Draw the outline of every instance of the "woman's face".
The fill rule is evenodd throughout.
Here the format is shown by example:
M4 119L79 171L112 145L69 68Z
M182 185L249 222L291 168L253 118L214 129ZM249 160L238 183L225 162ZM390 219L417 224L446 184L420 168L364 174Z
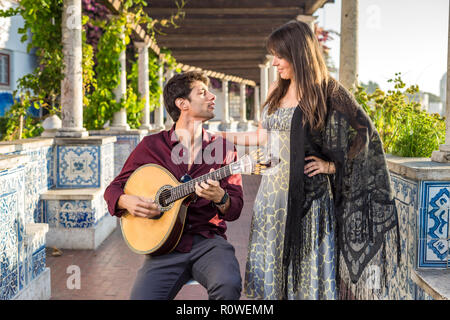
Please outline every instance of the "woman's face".
M272 65L276 67L281 78L284 79L293 79L294 77L294 71L292 66L287 60L276 55L274 55L274 57Z

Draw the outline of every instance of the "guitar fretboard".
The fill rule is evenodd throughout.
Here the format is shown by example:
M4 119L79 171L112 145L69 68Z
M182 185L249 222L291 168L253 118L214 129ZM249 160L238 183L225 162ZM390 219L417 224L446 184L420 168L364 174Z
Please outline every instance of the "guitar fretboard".
M231 164L219 169L196 178L189 181L180 185L170 189L170 196L166 198L165 202L167 205L175 201L183 198L195 192L195 184L198 183L205 182L209 179L218 181L223 179L228 176L232 175Z

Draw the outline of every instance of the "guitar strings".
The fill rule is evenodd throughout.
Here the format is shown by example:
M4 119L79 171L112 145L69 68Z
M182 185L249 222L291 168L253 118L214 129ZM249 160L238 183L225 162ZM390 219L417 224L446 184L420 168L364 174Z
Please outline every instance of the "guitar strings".
M200 182L204 179L215 178L219 180L224 179L219 177L223 174L227 174L227 169L231 167L232 163L213 172L208 173L201 177L198 177L187 182L181 185L162 191L159 197L164 202L174 196L176 197L172 201L172 202L182 198L183 197L177 198L177 194L180 188L185 188L192 189L195 185L196 182ZM263 152L259 149L250 153L250 156L259 162L260 159ZM188 192L191 193L193 192Z
M205 176L199 177L196 178L189 181L184 184L162 191L159 197L164 201L170 198L178 192L175 189L179 190L181 188L187 188L188 190L195 186L196 181L197 182L204 181L204 179L215 178L220 178L221 174L226 174L227 169L232 165L230 164L215 171L207 174Z

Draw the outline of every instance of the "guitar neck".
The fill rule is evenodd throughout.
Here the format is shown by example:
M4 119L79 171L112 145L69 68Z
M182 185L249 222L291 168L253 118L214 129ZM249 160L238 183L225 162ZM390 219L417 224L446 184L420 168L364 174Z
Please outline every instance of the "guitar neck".
M171 195L167 198L166 203L171 203L178 200L183 198L195 192L195 184L198 183L205 182L209 179L218 181L223 179L233 174L232 166L235 163L222 167L219 169L196 178L175 187L171 189Z

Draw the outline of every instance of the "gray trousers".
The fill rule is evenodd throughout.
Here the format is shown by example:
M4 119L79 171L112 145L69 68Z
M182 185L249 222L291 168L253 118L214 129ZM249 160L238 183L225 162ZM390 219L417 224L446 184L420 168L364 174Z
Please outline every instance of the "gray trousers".
M192 278L198 281L201 285L207 289L209 299L217 300L221 299L228 300L239 300L242 288L239 264L235 256L235 251L233 246L226 240L222 237L217 235L212 239L207 239L197 234L194 238L191 252L185 253L174 251L168 254L154 257L147 256L141 268L138 272L131 293L130 299L135 300L172 300L180 290L184 284Z

